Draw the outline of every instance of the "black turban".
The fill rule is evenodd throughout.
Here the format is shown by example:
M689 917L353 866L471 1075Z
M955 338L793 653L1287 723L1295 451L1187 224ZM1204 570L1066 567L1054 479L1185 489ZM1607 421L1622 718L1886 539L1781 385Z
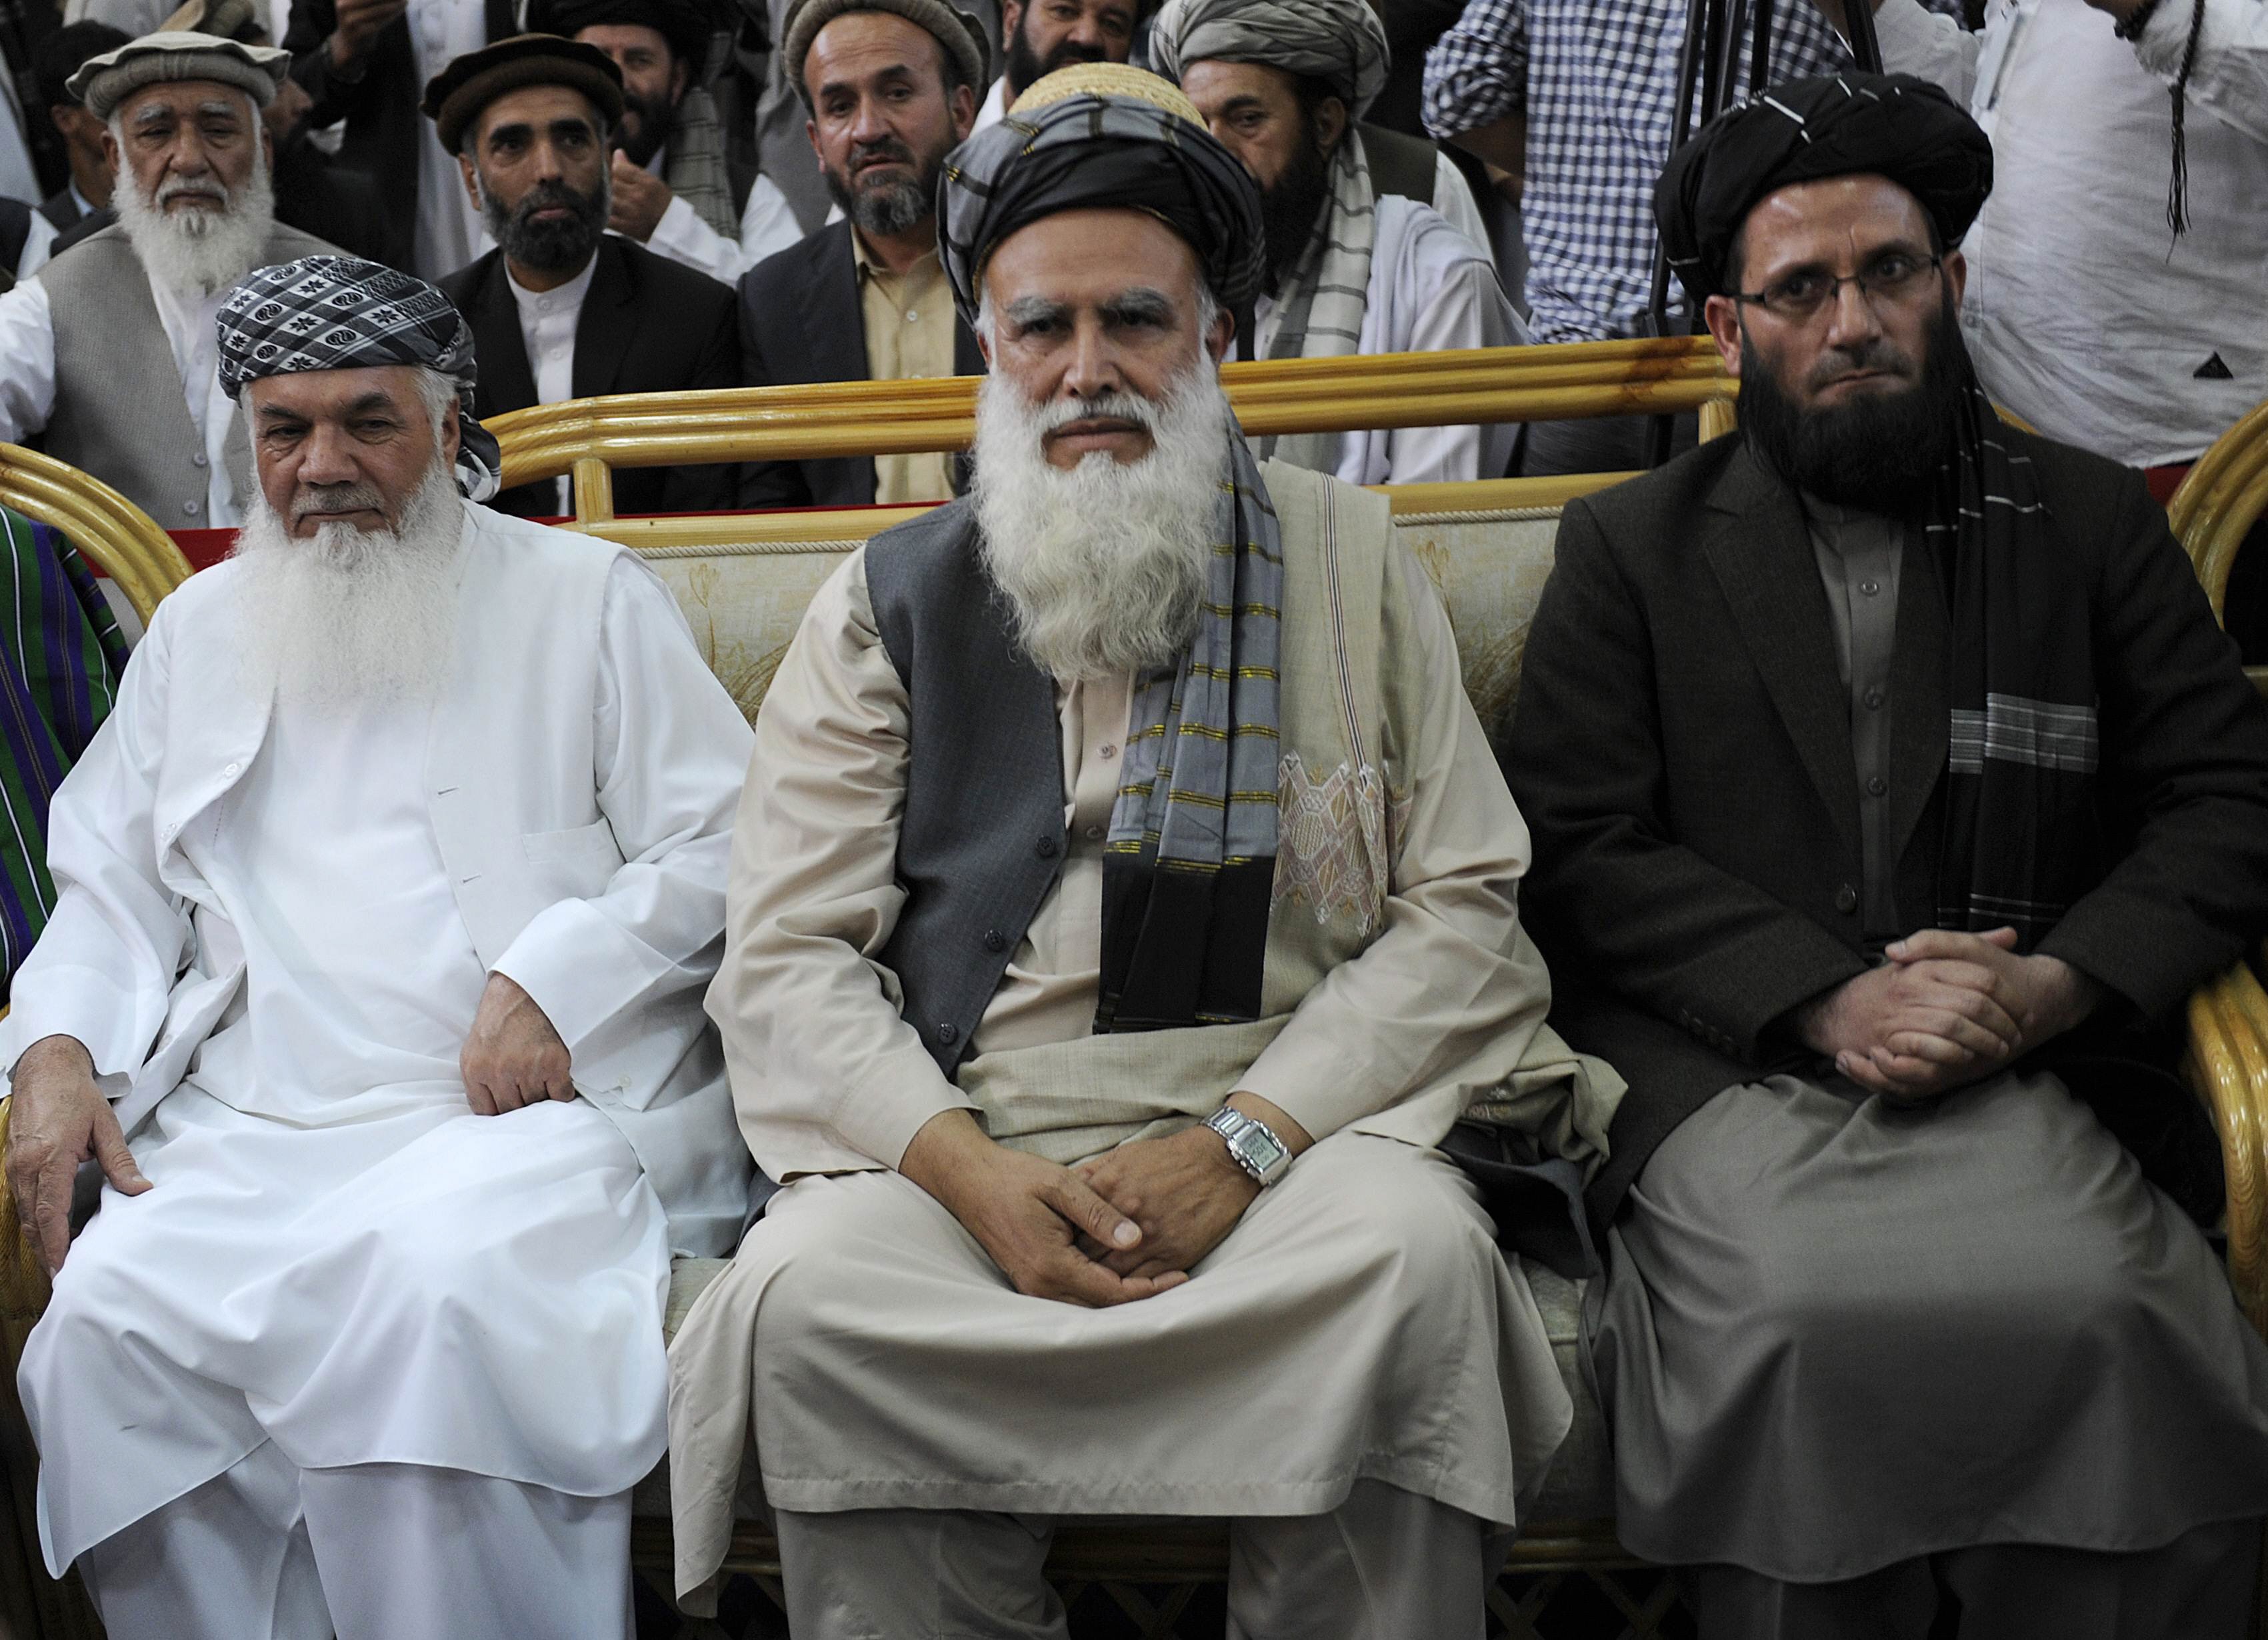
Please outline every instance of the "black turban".
M571 38L588 26L630 25L650 28L661 34L678 62L686 65L695 83L702 78L715 26L706 7L691 0L552 0L530 13L530 26Z
M1263 283L1264 236L1256 188L1242 165L1212 136L1182 92L1154 75L1124 65L1097 63L1060 69L1027 89L1001 121L972 136L948 158L940 190L940 256L962 318L973 324L981 304L978 279L993 248L1022 227L1056 213L1090 208L1136 209L1159 217L1197 253L1205 283L1223 306L1236 312L1256 298Z
M1991 143L1975 121L1935 85L1912 76L1851 73L1791 81L1771 88L1712 121L1672 156L1655 188L1654 209L1668 260L1697 305L1712 294L1724 294L1729 249L1752 208L1767 195L1791 184L1856 173L1881 173L1911 193L1932 218L1943 246L1955 246L1977 216L1992 185Z

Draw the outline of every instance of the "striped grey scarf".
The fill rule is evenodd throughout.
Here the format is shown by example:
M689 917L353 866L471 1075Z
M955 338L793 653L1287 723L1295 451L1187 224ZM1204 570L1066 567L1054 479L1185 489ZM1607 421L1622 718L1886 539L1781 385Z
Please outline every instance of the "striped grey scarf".
M1278 665L1284 563L1279 527L1249 446L1231 424L1207 594L1192 643L1176 664L1140 677L1130 715L1123 778L1105 848L1101 989L1095 1025L1098 1033L1248 1020L1258 1017L1278 840Z
M1307 247L1256 338L1255 357L1270 359L1351 356L1359 350L1377 228L1376 198L1362 143L1350 124L1331 164L1329 196ZM1336 472L1341 434L1325 432L1279 436L1261 440L1259 459L1277 458L1315 472Z
M729 239L739 240L740 228L725 156L724 134L714 99L709 90L696 85L688 90L679 105L671 132L664 180L674 194L684 200L703 223Z

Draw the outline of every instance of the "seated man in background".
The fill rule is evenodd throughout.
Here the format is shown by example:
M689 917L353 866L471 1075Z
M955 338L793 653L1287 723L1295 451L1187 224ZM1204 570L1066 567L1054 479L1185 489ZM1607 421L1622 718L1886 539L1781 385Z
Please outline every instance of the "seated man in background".
M1078 64L1105 62L1124 63L1130 58L1143 14L1155 6L1149 0L1005 0L1001 8L1002 67L980 105L974 129L982 130L997 122L1026 89L1056 70Z
M1051 75L959 154L942 207L946 271L986 346L974 495L874 539L816 597L759 715L757 762L737 824L726 957L712 992L744 1136L770 1175L787 1180L673 1345L672 1476L681 1596L700 1602L727 1546L747 1443L778 1531L790 1623L797 1637L1064 1632L1041 1569L1058 1514L1233 1516L1229 1610L1238 1633L1474 1636L1497 1560L1572 1416L1525 1278L1499 1254L1473 1188L1436 1146L1474 1099L1503 1091L1540 1137L1586 1156L1618 1087L1542 1030L1549 983L1517 917L1526 838L1465 695L1443 606L1374 496L1281 462L1255 465L1215 370L1262 273L1257 191L1169 84L1116 64Z
M978 22L942 0L795 0L782 45L807 115L806 134L843 217L748 273L738 288L744 385L924 379L982 372L975 336L956 313L938 254L935 202L946 155L968 135L987 56ZM742 466L742 507L841 506L941 501L954 495L951 459L941 452L750 462Z
M802 239L803 232L781 189L755 168L752 144L741 149L728 143L715 100L703 85L703 71L713 42L708 14L695 0L554 0L542 23L551 32L594 46L614 59L623 77L624 110L613 154L610 228L661 254L731 285L756 263Z
M456 59L427 86L424 106L446 148L458 156L465 187L482 209L497 247L439 283L469 324L482 363L476 391L477 413L483 418L535 405L612 393L671 392L739 386L732 290L717 281L607 231L611 186L608 136L624 113L620 70L599 48L547 35L519 35ZM613 476L616 514L712 511L733 506L738 469L716 466L623 468ZM535 516L571 512L569 481L563 477L517 487L498 498L502 511Z
M1960 239L1992 183L1990 148L1969 116L1918 79L1852 75L1788 83L1714 123L1670 163L1657 195L1665 244L1740 385L1740 432L1568 509L1528 643L1506 769L1537 836L1528 901L1557 981L1556 1019L1631 1077L1592 1205L1609 1231L1610 1274L1588 1294L1592 1364L1613 1428L1621 1541L1650 1559L1692 1565L1702 1636L1903 1640L2233 1640L2248 1632L2268 1482L2268 1347L2246 1324L2204 1234L2223 1205L2217 1142L2196 1099L2167 1072L2184 997L2268 930L2268 720L2159 508L2131 470L1998 423L1962 346Z
M261 487L235 556L169 596L128 671L118 709L54 800L48 861L62 895L0 1026L13 1101L8 1183L55 1287L17 1380L41 1459L38 1519L49 1570L77 1563L112 1636L487 1640L510 1635L627 1637L629 1490L665 1450L663 1306L671 1252L718 1254L740 1230L748 1175L700 996L718 952L729 822L749 746L745 721L703 663L669 592L621 548L513 520L470 501L494 491L497 445L471 416L472 338L437 290L378 265L321 257L261 270L231 293L220 321L225 381L254 420ZM92 1157L110 1181L76 1246L67 1219L75 1170Z
M261 118L290 64L284 52L195 33L157 33L88 60L69 83L92 118L104 121L106 150L114 157L119 221L75 246L0 299L0 440L20 443L38 434L44 451L116 489L166 529L237 525L254 494L250 443L217 373L214 319L226 290L253 268L328 250L324 242L275 223L269 145Z
M1387 77L1385 32L1367 0L1167 0L1153 29L1152 49L1161 72L1179 80L1219 139L1234 151L1260 186L1268 268L1254 335L1238 351L1249 358L1311 357L1500 346L1526 340L1524 330L1500 288L1485 238L1456 230L1434 209L1376 186L1373 154L1355 123ZM1262 440L1259 452L1360 484L1501 478L1511 457L1516 426L1467 426L1290 435ZM1469 195L1463 208L1478 226Z

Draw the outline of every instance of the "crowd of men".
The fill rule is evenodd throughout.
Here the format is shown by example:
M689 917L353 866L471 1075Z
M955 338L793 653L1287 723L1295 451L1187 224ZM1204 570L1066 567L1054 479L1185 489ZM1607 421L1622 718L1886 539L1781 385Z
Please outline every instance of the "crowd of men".
M1997 0L1981 20L1906 0L1785 3L1769 81L1673 147L1683 0L1474 0L1440 24L1403 106L1456 151L1383 124L1392 35L1368 0L1009 0L986 20L939 0L804 0L723 17L690 0L77 1L37 60L55 188L10 217L18 282L0 297L0 428L109 482L168 526L235 526L232 555L168 596L130 657L68 542L6 522L17 612L8 757L8 1184L54 1292L18 1370L47 1570L77 1569L114 1637L626 1636L631 1490L666 1454L679 1604L712 1614L738 1520L770 1520L796 1640L1064 1636L1045 1561L1065 1517L1226 1518L1231 1636L1477 1636L1574 1410L1520 1256L1585 1273L1584 1368L1609 1422L1621 1541L1679 1574L1708 1640L2235 1640L2253 1620L2268 1507L2268 1342L2246 1324L2208 1235L2224 1204L2217 1136L2176 1075L2183 998L2268 935L2268 713L2166 523L2166 488L2268 387L2268 0ZM1366 483L1638 467L1647 430L1621 422L1245 438L1222 364L1642 335L1658 252L1739 388L1739 430L1566 506L1507 723L1479 721L1440 595ZM593 393L977 375L972 452L626 474L623 511L943 502L850 554L814 597L750 725L703 663L670 592L632 552L548 526L558 483L503 489L493 416ZM664 1347L673 1257L730 1258ZM1844 5L1866 2L1890 73L1855 68Z

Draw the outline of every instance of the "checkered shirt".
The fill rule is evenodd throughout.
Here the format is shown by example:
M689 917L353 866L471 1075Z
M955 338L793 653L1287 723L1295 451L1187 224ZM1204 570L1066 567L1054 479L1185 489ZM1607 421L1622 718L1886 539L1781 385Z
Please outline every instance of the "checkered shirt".
M1446 139L1526 108L1528 137L1522 209L1532 336L1538 343L1583 341L1646 335L1656 235L1651 204L1653 188L1668 158L1686 11L1685 0L1469 0L1459 21L1427 54L1424 118L1432 133ZM1777 0L1771 67L1774 82L1852 67L1850 51L1809 0ZM1744 40L1735 79L1735 95L1746 95L1749 63Z

